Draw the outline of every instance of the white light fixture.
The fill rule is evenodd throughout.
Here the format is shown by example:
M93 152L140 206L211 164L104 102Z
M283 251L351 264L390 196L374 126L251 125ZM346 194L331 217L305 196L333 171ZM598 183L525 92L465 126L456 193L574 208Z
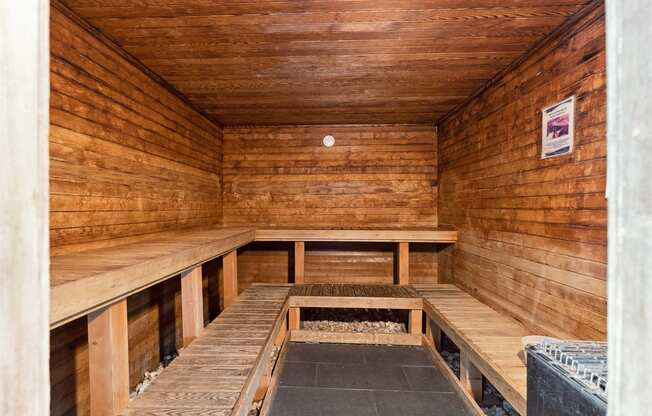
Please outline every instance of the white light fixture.
M333 146L335 143L335 139L332 135L328 135L323 138L323 142L324 146L329 148Z

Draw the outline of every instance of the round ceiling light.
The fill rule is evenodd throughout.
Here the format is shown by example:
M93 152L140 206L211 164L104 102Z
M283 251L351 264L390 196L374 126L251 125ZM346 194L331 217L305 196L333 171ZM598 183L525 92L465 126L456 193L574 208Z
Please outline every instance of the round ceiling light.
M335 139L332 135L328 135L323 138L323 142L324 146L331 148L335 143Z

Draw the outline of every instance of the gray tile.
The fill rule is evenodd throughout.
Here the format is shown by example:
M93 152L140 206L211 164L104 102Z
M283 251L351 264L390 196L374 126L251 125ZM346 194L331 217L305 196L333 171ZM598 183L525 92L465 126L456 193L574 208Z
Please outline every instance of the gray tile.
M293 386L314 387L316 379L316 364L312 363L298 362L285 362L283 366L281 374L279 378L279 385L284 386Z
M342 416L346 415L365 416L378 416L375 410L373 394L369 391L310 388L282 387L277 390L270 414L272 416Z
M364 363L363 349L355 345L321 344L289 343L286 359L289 362L301 362L324 363Z
M409 390L409 385L401 368L396 366L383 366L376 364L317 364L317 386L322 387L338 388L359 389L400 390Z
M411 391L449 392L453 392L452 386L450 384L444 377L436 367L416 367L404 366L402 369L408 382Z
M314 396L314 389L307 388L279 387L274 397L270 412L270 416L322 416L320 407L311 400Z
M322 412L322 416L341 416L345 415L366 416L377 416L374 403L373 393L369 391L349 390L325 389L319 389L320 398L318 400L319 406Z
M457 395L453 393L410 392L381 392L375 391L374 396L377 411L379 416L465 416L470 415Z
M429 354L425 349L420 347L400 346L370 346L364 350L365 362L370 363L381 363L385 365L411 365L432 366L433 362Z

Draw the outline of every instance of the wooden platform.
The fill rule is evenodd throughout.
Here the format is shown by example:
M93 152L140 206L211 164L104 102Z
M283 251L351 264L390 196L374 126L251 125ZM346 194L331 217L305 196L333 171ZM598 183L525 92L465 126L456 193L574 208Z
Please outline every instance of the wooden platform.
M308 285L296 285L290 291L289 306L290 340L300 342L322 342L364 344L421 345L422 309L423 301L414 289L409 286L385 285L327 284L310 284ZM350 333L318 331L302 330L300 322L300 308L330 308L387 309L408 310L410 315L409 334L384 334Z
M150 239L136 243L52 257L50 270L51 280L51 298L50 327L54 328L135 293L195 266L227 253L254 240L256 231L252 228L215 228L152 235Z
M204 329L201 335L188 347L180 351L180 356L173 361L149 387L143 395L130 401L129 406L123 414L129 416L211 415L215 416L246 415L249 410L278 333L284 329L289 285L254 285L239 296L237 300Z
M409 282L409 242L454 243L457 239L457 231L447 230L257 230L252 227L233 228L194 229L154 234L141 241L128 244L51 257L50 275L51 279L51 302L50 325L52 329L120 300L189 269L223 255L253 241L295 241L295 278L299 284L304 280L304 241L370 241L399 242L399 282L405 284Z
M522 415L526 415L526 366L523 359L522 338L530 333L517 321L499 313L453 285L432 285L430 286L413 286L419 295L424 298L424 311L461 350L462 367L466 354L472 366L477 368L517 410ZM472 384L478 380L467 380Z

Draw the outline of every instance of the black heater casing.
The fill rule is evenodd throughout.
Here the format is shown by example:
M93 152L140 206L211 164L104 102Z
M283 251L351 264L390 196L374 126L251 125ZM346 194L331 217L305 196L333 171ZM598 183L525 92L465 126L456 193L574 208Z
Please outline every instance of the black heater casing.
M550 359L534 352L528 347L527 356L527 416L607 416L607 404L597 396L566 374L564 370L555 365Z

